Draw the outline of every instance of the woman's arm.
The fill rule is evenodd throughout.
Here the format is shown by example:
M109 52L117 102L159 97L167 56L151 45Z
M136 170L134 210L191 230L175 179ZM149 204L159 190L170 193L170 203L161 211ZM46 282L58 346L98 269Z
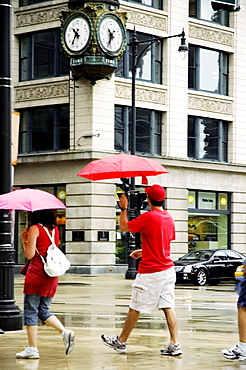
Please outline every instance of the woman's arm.
M32 259L34 257L36 250L36 244L37 238L39 235L39 230L37 226L35 225L34 225L29 228L29 232L28 230L23 231L21 234L24 252L25 255L28 260Z

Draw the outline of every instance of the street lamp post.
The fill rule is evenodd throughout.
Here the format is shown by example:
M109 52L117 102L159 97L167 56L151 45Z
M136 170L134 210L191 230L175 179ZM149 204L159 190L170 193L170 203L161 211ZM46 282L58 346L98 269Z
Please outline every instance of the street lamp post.
M131 46L131 58L132 66L131 64L132 82L132 95L131 118L131 155L136 155L136 72L138 63L140 59L144 53L153 43L158 42L162 40L171 38L180 37L181 39L181 44L178 50L181 55L181 59L183 59L182 54L186 55L188 48L186 44L185 34L184 30L179 34L172 35L161 37L153 37L155 38L139 41L138 42L137 35L135 27L132 34L131 42L126 45ZM136 266L136 260L129 256L132 251L135 250L136 244L136 239L134 235L130 232L127 249L128 248L127 254L128 256L128 270L126 271L125 278L128 279L134 279L137 273ZM129 219L131 220L136 217L136 206L135 183L135 178L131 178L131 186L129 206L130 206L129 213ZM148 43L138 56L138 44L144 44Z
M0 45L0 104L1 108L0 113L0 169L1 173L0 182L0 194L6 193L11 191L11 86L11 69L10 56L11 48L10 44L11 36L11 0L0 0L0 36L1 40ZM0 334L6 331L22 329L22 317L20 314L20 310L16 304L15 306L14 293L14 249L11 242L11 214L6 210L0 210Z

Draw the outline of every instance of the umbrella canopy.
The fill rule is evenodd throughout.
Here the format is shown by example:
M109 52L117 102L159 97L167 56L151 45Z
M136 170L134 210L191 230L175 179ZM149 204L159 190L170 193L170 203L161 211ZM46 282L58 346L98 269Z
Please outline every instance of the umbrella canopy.
M156 160L138 156L127 154L119 154L117 155L111 156L103 159L97 160L91 162L87 165L76 175L92 180L100 180L117 178L121 178L134 177L141 176L143 185L148 183L146 176L154 176L165 173L169 172L160 164Z
M16 190L0 195L0 209L12 210L34 211L48 209L65 209L66 207L60 200L50 193L41 190L35 189L31 189L28 188L24 189Z

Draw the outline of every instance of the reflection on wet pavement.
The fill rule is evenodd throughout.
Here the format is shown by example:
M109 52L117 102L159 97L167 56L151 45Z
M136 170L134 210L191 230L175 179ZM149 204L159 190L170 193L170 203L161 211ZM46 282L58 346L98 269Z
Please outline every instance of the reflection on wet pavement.
M52 310L66 326L76 332L75 349L70 355L65 356L63 343L60 335L53 329L45 325L39 325L38 344L41 359L35 360L27 360L15 359L15 353L21 351L27 344L25 327L22 331L7 332L0 336L0 370L26 369L33 370L75 370L79 369L90 370L106 369L111 370L126 370L134 368L142 369L197 370L235 370L246 370L246 363L230 361L223 358L220 354L221 348L230 348L237 340L237 314L236 305L237 295L234 290L234 284L202 287L186 286L177 285L176 290L176 310L179 322L179 338L183 351L183 357L161 357L160 350L168 341L168 333L166 323L160 310L151 315L142 314L137 325L128 341L128 354L118 354L101 343L100 337L101 333L110 334L119 333L127 313L131 290L132 280L125 280L123 275L105 275L93 276L67 275L60 278L60 282L57 293L52 304ZM18 305L22 310L22 301L23 277L15 276L15 298Z

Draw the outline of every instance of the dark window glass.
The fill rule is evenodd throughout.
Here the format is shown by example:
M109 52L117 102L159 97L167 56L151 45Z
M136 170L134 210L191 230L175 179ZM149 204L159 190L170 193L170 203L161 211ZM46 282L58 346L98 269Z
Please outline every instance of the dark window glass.
M39 33L33 35L33 48L34 65L33 67L34 71L33 78L35 79L49 77L55 75L54 69L55 65L55 44L54 35L53 31L49 32L45 32Z
M69 74L69 62L61 50L60 37L60 30L50 30L48 31L40 32L27 35L20 37L20 80L23 81L51 77L55 77Z
M202 48L190 45L189 50L189 59L188 82L188 87L193 89L212 92L225 95L228 95L228 54L215 50Z
M140 153L152 154L161 155L161 112L152 111L147 109L137 108L136 111L136 151ZM117 106L115 108L115 149L120 151L129 152L131 151L131 107Z
M162 11L163 7L163 1L161 0L125 0L127 1L135 3L139 3L143 5L149 6L157 9L161 9Z
M19 3L20 5L18 6L25 6L33 4L40 3L47 1L53 1L51 0L20 0Z
M228 123L224 121L209 118L205 118L195 117L190 116L188 119L188 157L196 159L204 160L217 161L222 161L227 162L228 142Z
M137 64L136 73L136 79L148 81L155 83L162 83L162 77L161 79L162 71L161 67L162 63L162 42L154 42L153 44L146 48L150 42L144 42L139 44L137 48L137 55L139 56ZM116 76L120 77L131 78L132 74L131 71L132 67L131 52L131 47L127 45L127 49L122 59L119 63L118 67L116 71ZM138 41L142 41L149 40L153 39L153 36L141 33L137 33L137 37ZM131 30L128 34L128 43L130 39L131 41L132 33Z
M222 25L225 26L229 26L229 12L224 10L214 11L211 5L211 0L189 0L189 16L192 17L199 19L217 23Z
M43 107L26 110L21 111L19 146L19 154L35 153L40 152L65 150L69 148L69 111L68 106L51 106L49 107Z

